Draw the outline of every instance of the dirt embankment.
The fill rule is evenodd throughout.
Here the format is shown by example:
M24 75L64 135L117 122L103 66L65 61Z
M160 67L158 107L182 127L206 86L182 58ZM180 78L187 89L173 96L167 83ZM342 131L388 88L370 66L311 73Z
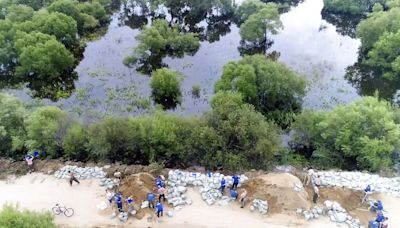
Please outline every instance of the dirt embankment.
M34 162L35 171L40 172L47 174L51 174L58 170L64 166L69 165L75 165L81 167L91 167L95 166L102 167L108 167L104 169L107 173L109 177L112 177L115 172L121 172L123 176L128 176L136 173L145 172L152 172L151 167L147 166L137 165L128 165L117 163L110 164L102 162L98 163L90 162L84 163L82 162L64 161L57 159L35 159ZM9 175L14 175L18 176L26 174L30 171L25 161L20 160L17 161L9 159L0 159L0 179L5 179Z
M294 191L294 187L296 184L301 186L301 181L297 177L292 175L288 173L270 173L255 177L251 179L246 183L243 186L249 193L250 198L256 198L260 199L267 200L269 205L269 214L272 214L284 212L292 212L299 208L309 209L311 207L311 203L310 198L307 192L303 191L299 192Z

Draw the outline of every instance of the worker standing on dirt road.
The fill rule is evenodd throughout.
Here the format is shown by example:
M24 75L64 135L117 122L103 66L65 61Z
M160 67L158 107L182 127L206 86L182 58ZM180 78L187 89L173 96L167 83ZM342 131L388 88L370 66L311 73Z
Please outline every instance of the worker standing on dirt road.
M156 187L158 188L163 187L163 182L161 178L161 176L158 176L156 180Z
M315 205L318 201L319 197L319 189L318 187L314 185L313 188L314 193L313 196L313 202Z
M165 200L165 195L166 189L165 188L161 186L158 190L159 198L159 202L161 202L161 199L162 197L164 202Z
M149 208L154 208L154 200L155 196L153 192L150 192L147 197L147 198L149 204Z
M76 178L74 174L74 173L69 170L68 172L70 176L69 183L70 181L70 186L72 186L73 181L77 182L79 185L80 183Z
M114 197L114 193L112 191L108 190L106 190L106 195L109 202L111 204Z
M226 184L226 182L224 178L225 177L223 177L220 183L220 186L221 194L224 195L225 188Z
M304 182L305 186L308 186L311 182L312 184L312 182L315 172L312 168L309 168L305 179Z
M241 208L244 208L245 205L247 200L247 190L245 189L244 188L241 194L240 193L240 198Z
M135 211L134 207L133 203L134 203L133 197L131 196L129 196L126 200L126 201L128 205L128 211L129 213L133 211L134 209Z
M29 154L24 157L26 162L27 162L27 164L29 168L29 173L35 172L34 171L34 164L33 159L35 158L31 155Z
M241 179L236 175L235 175L231 178L233 178L233 182L231 190L232 189L237 189L239 183L239 179Z
M320 175L317 175L314 177L313 184L319 188L321 186L321 182Z
M161 202L158 202L156 206L157 210L156 208L157 216L158 217L160 217L160 215L163 216L163 206Z
M366 185L368 186L364 189L364 195L362 199L362 202L360 203L364 203L367 199L370 194L372 194L371 186L370 185Z
M115 199L117 206L119 212L123 212L122 198L122 194L119 192L115 197Z

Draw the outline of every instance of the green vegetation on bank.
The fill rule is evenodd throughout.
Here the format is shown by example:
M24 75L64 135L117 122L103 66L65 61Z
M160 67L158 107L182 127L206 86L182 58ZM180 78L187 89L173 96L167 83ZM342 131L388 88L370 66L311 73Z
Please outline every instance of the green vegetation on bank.
M294 143L303 148L307 148L309 152L306 156L316 165L327 168L330 167L338 167L344 169L353 169L377 171L390 168L392 167L395 154L400 148L400 136L399 113L398 108L394 108L388 103L373 97L365 97L360 100L346 106L337 106L333 110L325 112L307 111L298 116L293 126L294 134Z
M222 164L227 168L234 170L254 168L268 168L268 164L272 163L274 156L280 152L281 148L280 129L271 122L266 121L262 114L257 112L253 106L244 103L240 94L229 92L223 92L216 95L212 103L212 111L199 118L186 118L169 114L159 110L153 115L142 117L109 117L101 121L89 125L81 122L71 114L65 112L56 107L46 106L32 110L8 94L0 94L0 134L3 143L0 152L0 156L21 159L25 153L34 150L39 150L53 158L64 157L70 159L82 161L92 160L121 161L128 164L148 164L152 162L164 162L170 166L185 166L197 164L208 166Z
M53 217L50 212L40 213L34 212L27 210L20 210L16 207L7 205L0 209L0 227L3 228L55 228L57 227L53 220Z
M320 168L331 168L354 169L376 171L390 169L398 161L400 141L400 109L374 97L365 97L360 100L345 106L339 106L330 111L304 111L297 116L291 127L293 131L293 139L290 143L292 151L282 148L281 131L272 121L267 120L253 105L245 103L242 93L230 91L220 91L214 97L211 104L212 110L199 117L183 117L159 111L152 115L139 117L109 117L93 123L84 123L73 115L51 106L45 106L34 109L27 107L10 95L0 94L0 134L2 142L0 149L0 156L22 159L23 155L32 150L39 150L48 156L54 158L64 158L80 161L118 161L128 164L149 164L153 162L162 162L171 167L184 167L194 165L212 166L221 165L230 170L241 170L253 168L268 169L271 164L278 163L306 162Z

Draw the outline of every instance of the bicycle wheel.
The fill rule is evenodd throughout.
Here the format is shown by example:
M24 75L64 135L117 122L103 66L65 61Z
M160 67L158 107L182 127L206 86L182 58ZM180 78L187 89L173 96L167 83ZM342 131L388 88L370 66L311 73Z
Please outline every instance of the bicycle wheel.
M74 212L75 211L71 208L66 208L64 212L64 214L66 217L70 217L73 216Z
M53 207L52 210L54 214L59 215L61 212L60 208L56 206L57 207Z

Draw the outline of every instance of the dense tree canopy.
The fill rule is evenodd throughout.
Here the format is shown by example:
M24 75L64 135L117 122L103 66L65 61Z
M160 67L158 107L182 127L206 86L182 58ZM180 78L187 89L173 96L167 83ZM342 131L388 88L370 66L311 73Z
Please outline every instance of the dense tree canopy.
M48 155L54 158L63 157L80 161L94 160L119 161L129 164L147 164L157 161L173 167L179 166L204 165L209 167L221 165L232 170L239 170L251 168L265 168L274 162L274 157L281 149L280 131L273 123L266 121L262 114L256 111L253 106L244 103L241 94L228 91L217 93L212 102L212 110L203 117L195 117L189 118L158 111L153 115L123 118L117 117L108 117L103 120L88 125L77 122L71 115L55 107L48 106L36 108L33 112L25 111L24 106L16 99L8 95L1 94L8 102L0 100L0 118L1 122L0 129L1 137L6 136L8 147L1 147L1 156L16 157L31 150L40 150L44 156ZM27 148L13 149L11 144L28 146ZM12 135L12 140L7 136Z
M174 106L181 101L181 77L178 72L171 70L167 68L162 68L157 70L152 73L150 82L150 86L152 90L152 96L156 103L162 104L166 107Z
M394 79L400 75L400 30L395 33L384 33L374 45L370 52L368 54L368 60L365 61L369 66L373 67L377 67L383 71L383 77L390 79Z
M38 150L46 153L53 157L59 157L62 152L62 137L64 136L70 121L68 121L68 117L67 113L63 111L56 107L49 106L47 107L41 107L39 108L29 115L26 121L27 139L28 137L27 145L29 149L34 150Z
M0 157L9 156L14 156L13 152L14 153L19 153L22 149L24 145L25 135L25 126L24 122L26 114L26 110L23 104L19 100L14 97L4 93L0 93L0 142L1 140L0 149Z
M305 89L306 83L299 75L287 68L284 64L270 60L262 55L255 55L251 56L246 56L241 60L237 62L231 62L224 66L223 72L220 80L215 84L215 91L236 91L241 93L245 101L253 105L266 116L276 121L281 127L287 127L290 122L293 114L301 111L302 99L305 94Z
M392 161L393 153L398 151L399 147L400 126L396 122L396 118L395 111L387 102L381 101L373 97L365 97L360 100L346 106L339 106L328 112L305 112L299 116L293 126L295 143L303 145L314 150L311 156L313 162L325 168L336 166L347 169L362 169L374 171L386 168L391 167Z
M104 6L111 4L109 0L86 2L80 2L73 0L40 1L12 0L0 0L0 72L3 81L7 81L7 85L15 86L23 83L32 90L31 94L37 97L56 100L67 95L66 90L71 90L75 77L73 70L78 62L75 58L81 55L85 44L79 40L78 31L80 34L91 32L110 21ZM57 91L54 89L62 89Z
M373 12L369 15L367 19L361 21L357 28L357 35L361 40L362 45L361 48L361 52L367 53L385 32L389 32L396 33L400 28L400 8L396 7L386 11Z
M34 11L31 7L24 5L12 5L7 8L7 13L5 18L11 21L16 22L23 22L29 20L33 17L34 13Z
M74 66L74 59L71 53L61 44L54 39L50 39L50 40L30 46L23 48L19 57L19 65L16 69L16 74L20 76L32 76L34 75L42 77L52 77L56 78L60 77L62 73L67 72Z

